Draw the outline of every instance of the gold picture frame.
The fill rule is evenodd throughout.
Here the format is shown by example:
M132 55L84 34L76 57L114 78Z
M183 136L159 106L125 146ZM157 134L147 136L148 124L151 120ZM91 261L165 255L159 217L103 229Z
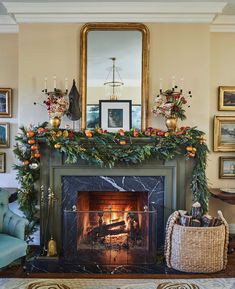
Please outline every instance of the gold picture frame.
M5 173L6 171L6 153L0 152L0 173Z
M215 116L214 119L214 151L232 152L235 151L235 116Z
M4 118L6 117L11 118L12 116L12 89L10 88L0 88L0 118Z
M223 111L235 111L235 86L219 86L219 93L218 106L218 110Z
M235 157L220 157L220 165L219 176L220 178L233 179L235 178Z
M10 124L8 123L4 123L0 122L0 148L8 148L10 145Z

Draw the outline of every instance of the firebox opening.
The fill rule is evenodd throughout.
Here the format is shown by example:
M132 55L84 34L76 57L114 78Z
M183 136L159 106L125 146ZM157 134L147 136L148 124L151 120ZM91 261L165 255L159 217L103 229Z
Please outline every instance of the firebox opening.
M77 211L78 217L77 227L78 231L77 242L77 250L80 257L91 260L95 260L102 264L126 264L139 261L143 262L148 256L147 252L149 252L151 246L149 241L150 235L150 225L154 223L151 215L151 221L149 214L156 213L147 211L148 199L148 192L93 192L78 192Z

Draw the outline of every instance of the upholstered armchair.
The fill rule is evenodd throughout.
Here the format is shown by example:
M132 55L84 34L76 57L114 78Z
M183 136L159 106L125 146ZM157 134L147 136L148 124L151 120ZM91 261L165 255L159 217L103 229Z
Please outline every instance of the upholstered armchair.
M22 257L26 255L27 244L25 241L25 226L29 223L26 219L19 216L15 214L9 209L8 204L9 192L0 188L0 268L1 268L6 266L15 260Z

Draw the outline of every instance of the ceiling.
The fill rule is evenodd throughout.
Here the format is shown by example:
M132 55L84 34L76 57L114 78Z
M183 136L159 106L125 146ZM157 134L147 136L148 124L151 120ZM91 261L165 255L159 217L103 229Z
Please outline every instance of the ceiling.
M48 1L44 0L17 0L0 0L0 33L9 32L17 33L18 29L18 24L23 23L74 23L97 22L142 22L146 23L150 22L157 23L209 23L212 32L235 32L235 0L229 0L225 1L217 0L189 0L185 1L175 0L123 0L119 1L115 0L104 1L96 0L71 0L67 1L57 0L52 0Z

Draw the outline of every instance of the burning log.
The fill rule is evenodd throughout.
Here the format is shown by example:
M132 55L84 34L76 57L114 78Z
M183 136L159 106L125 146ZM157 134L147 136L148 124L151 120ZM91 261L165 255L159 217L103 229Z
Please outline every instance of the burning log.
M110 224L102 224L101 226L97 226L93 228L93 229L88 232L88 235L97 236L97 234L103 234L103 232L111 231L112 228L120 227L121 226L125 226L125 222L124 220L122 221L117 222Z
M100 237L104 237L110 235L117 235L125 233L127 233L127 231L123 228L119 228L121 229L109 230L105 230L98 233L99 238Z

